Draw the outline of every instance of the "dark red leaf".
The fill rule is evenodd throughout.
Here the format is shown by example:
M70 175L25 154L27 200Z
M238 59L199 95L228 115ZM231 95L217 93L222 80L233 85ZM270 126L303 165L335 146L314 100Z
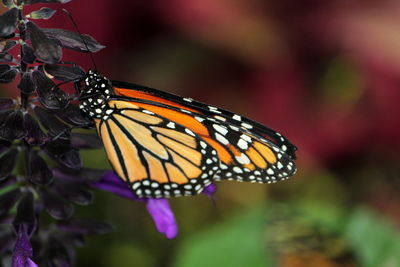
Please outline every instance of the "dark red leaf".
M18 85L17 86L23 93L27 94L31 94L35 90L35 86L32 80L32 76L30 72L24 72L22 76Z
M53 64L59 62L62 56L62 51L60 46L55 42L49 38L47 36L40 28L33 23L30 20L27 24L27 29L32 46L36 56L44 62L46 63Z
M37 121L28 113L25 114L24 123L24 128L25 128L27 132L27 137L26 135L25 140L28 144L33 145L42 145L48 138L46 134L41 130Z
M30 5L28 4L44 3L67 3L73 0L23 0L25 4L26 4Z
M10 175L14 168L16 164L17 154L18 156L18 150L14 148L15 149L11 149L4 154L0 157L0 180L2 180L6 178Z
M36 87L37 95L38 93L40 103L44 106L49 109L63 109L68 105L69 101L68 95L57 87L52 80L39 71L34 71L32 74L33 81Z
M82 162L80 157L79 150L75 149L71 147L68 140L64 140L58 139L56 140L51 142L47 142L45 146L43 148L44 150L48 155L59 163L68 168L74 169L77 170L81 168L82 168Z
M46 185L51 183L53 180L53 175L46 163L40 156L36 151L31 150L26 156L27 162L26 161L27 171L27 176L30 181L36 184L42 185Z
M96 52L106 47L97 42L94 38L88 35L84 34L81 35L78 33L62 29L52 29L48 28L43 30L47 36L59 40L60 44L63 48L66 48L82 52L88 52L88 48L90 52ZM86 47L87 44L87 49Z
M12 55L11 55L8 53L0 53L0 62L2 62L7 63L12 62L13 59Z
M55 79L63 81L76 81L80 80L84 77L86 73L85 72L81 67L77 66L72 66L54 65L46 64L44 67L45 72L53 76L54 76Z
M83 205L87 205L91 203L93 198L92 194L88 191L88 186L82 183L77 183L61 179L57 179L54 184L53 188L61 195L66 199L76 204Z
M41 193L46 211L48 212L50 216L56 219L65 219L69 218L72 214L73 212L73 208L72 204L71 204L54 192L46 190L42 190Z
M55 114L51 113L40 107L36 106L35 105L34 110L34 111L38 118L40 122L44 127L44 128L48 130L48 135L52 138L64 137L68 137L69 136L70 128L69 126L63 123L55 117Z
M25 44L23 46L22 44L22 49L23 55L22 60L27 64L33 64L36 58L34 51L29 45Z
M21 196L21 192L19 188L18 188L3 194L1 195L0 196L0 217L1 217L7 214L9 211L16 203L20 197Z
M7 40L0 42L0 52L6 52L12 49L17 43L17 41L13 40Z
M13 110L0 124L0 139L11 141L25 137L27 133L25 128L23 127L24 123L24 118L23 113L19 110Z
M11 36L14 34L16 27L18 13L18 9L16 8L12 8L0 16L0 38L6 38Z
M92 121L88 118L82 115L82 113L78 107L74 105L70 104L63 110L58 111L56 115L64 121L74 126L82 127L86 127L92 125Z
M8 65L2 64L0 64L0 83L8 83L14 81L15 78L18 73L18 70Z

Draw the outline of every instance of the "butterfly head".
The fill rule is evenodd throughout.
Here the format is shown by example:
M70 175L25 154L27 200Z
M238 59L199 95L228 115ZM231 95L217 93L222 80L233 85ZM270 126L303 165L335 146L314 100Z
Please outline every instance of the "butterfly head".
M89 70L84 79L84 85L86 90L84 90L84 94L100 94L104 96L108 97L110 96L112 92L112 88L110 80L96 72L97 71Z
M91 118L103 118L107 112L107 100L113 93L113 88L110 80L95 71L89 70L83 80L84 86L79 98L80 102L80 109Z

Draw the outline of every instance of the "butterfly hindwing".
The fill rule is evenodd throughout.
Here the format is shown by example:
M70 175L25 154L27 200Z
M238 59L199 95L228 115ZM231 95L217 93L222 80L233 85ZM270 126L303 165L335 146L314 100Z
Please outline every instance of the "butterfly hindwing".
M214 175L219 169L219 160L216 152L212 147L186 128L152 112L125 101L114 100L109 102L111 108L107 120L95 120L99 134L103 142L108 157L118 175L127 182L139 197L150 197L154 198L187 195L194 195L200 193L204 187L210 184Z

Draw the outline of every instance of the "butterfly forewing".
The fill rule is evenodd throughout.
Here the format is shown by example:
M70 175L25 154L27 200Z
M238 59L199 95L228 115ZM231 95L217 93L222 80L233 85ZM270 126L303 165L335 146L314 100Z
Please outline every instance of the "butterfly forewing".
M218 171L213 178L215 180L224 179L265 183L271 183L285 179L291 176L296 170L293 162L289 155L275 144L268 140L251 132L244 126L237 127L226 120L222 120L183 108L168 105L157 102L152 104L147 100L141 101L138 99L130 101L133 105L146 108L146 110L163 117L171 123L182 126L185 131L197 136L214 149L217 153L220 163ZM211 158L213 155L205 153L205 157Z
M135 98L144 99L167 105L185 109L193 112L194 113L200 113L208 117L212 117L222 121L226 121L232 129L241 128L259 136L268 139L274 143L290 157L295 159L295 152L297 149L290 141L279 133L255 121L224 109L215 107L189 98L182 97L162 91L143 86L121 82L113 81L115 92L120 95Z

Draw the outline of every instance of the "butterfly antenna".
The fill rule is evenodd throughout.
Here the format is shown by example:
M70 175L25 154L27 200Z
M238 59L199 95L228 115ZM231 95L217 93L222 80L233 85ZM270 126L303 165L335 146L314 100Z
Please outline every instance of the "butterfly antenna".
M75 30L77 31L89 54L93 65L96 71L97 71L97 67L94 59L93 54L90 50L87 43L84 38L77 25L74 19L73 18L72 14L67 10L66 9L62 9L69 17L71 21L74 26Z

